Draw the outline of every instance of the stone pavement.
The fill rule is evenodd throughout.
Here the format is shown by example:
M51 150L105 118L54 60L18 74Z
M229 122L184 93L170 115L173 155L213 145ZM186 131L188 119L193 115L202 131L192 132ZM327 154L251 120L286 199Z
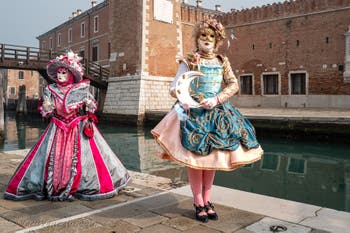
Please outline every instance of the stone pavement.
M5 186L24 155L18 155L0 153L0 232L82 232L86 233L93 232L111 233L144 232L158 233L187 232L199 233L206 232L233 232L237 233L268 232L271 225L282 225L287 227L287 233L324 233L328 232L341 233L350 229L350 214L345 212L330 210L319 207L273 198L215 186L213 190L213 200L216 204L216 209L219 215L219 220L202 223L195 220L190 189L188 185L180 183L174 183L168 179L130 171L133 182L112 199L88 202L77 200L72 202L26 201L12 201L4 200L2 196Z

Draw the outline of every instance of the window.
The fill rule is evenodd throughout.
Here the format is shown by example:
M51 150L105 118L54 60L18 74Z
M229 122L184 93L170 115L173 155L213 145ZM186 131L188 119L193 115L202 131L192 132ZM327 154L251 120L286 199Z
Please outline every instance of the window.
M93 45L92 50L92 61L98 61L98 45Z
M300 41L298 39L296 42L296 46L299 47L300 43Z
M252 75L244 75L240 76L240 94L243 95L252 95L253 93L253 79Z
M263 94L266 95L278 95L279 93L279 85L278 74L267 74L263 75Z
M288 172L292 173L305 174L306 168L306 160L302 159L298 159L290 158L289 159L288 163L289 162L287 170L288 170Z
M72 28L69 28L68 31L68 42L72 42Z
M85 37L85 22L82 22L81 25L81 37Z
M51 36L49 39L49 48L52 49L53 47L53 40Z
M46 49L46 41L43 41L42 44L42 49Z
M99 24L98 20L98 16L95 16L94 19L94 33L98 32L98 25L99 27L98 23Z
M329 42L329 37L325 37L327 38L325 40L328 45Z
M261 163L261 169L265 170L269 170L273 171L278 170L280 157L277 155L276 155L271 154L264 156Z
M14 87L9 87L10 89L10 95L15 95L16 93L16 88Z
M290 76L290 82L291 94L294 95L305 95L306 93L306 73L302 72L304 73L291 73Z
M57 45L58 47L61 46L61 33L58 33L57 40Z
M24 72L23 71L19 71L18 74L18 79L24 79Z

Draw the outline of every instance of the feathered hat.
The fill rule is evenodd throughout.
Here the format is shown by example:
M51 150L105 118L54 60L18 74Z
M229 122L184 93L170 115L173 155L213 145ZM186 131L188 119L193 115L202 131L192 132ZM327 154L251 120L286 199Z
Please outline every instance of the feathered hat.
M82 65L80 62L81 58L76 54L72 51L68 51L66 55L61 55L49 61L46 68L47 69L47 73L49 77L55 80L57 77L57 70L61 67L67 68L73 75L74 77L74 82L76 83L82 80L83 78L83 73L84 73Z

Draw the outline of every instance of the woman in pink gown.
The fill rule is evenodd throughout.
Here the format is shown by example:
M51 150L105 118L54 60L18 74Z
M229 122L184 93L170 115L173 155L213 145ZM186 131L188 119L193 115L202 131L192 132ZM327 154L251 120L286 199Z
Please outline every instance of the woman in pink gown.
M50 61L47 66L47 74L57 82L46 87L39 110L43 116L51 116L51 121L37 143L32 148L18 168L10 181L4 194L5 199L18 200L33 199L40 200L47 199L55 201L73 200L77 198L84 200L93 200L109 198L113 196L130 181L130 177L125 167L111 149L94 123L97 119L93 114L96 109L96 102L89 90L89 80L83 80L83 70L77 55L71 52Z

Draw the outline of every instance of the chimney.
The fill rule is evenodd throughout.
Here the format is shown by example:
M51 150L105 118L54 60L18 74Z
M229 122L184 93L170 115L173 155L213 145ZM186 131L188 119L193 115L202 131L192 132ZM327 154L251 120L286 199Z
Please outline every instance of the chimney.
M79 15L83 12L82 11L81 9L77 9L77 15Z
M91 1L91 7L95 7L97 5L97 1Z
M202 7L202 0L198 0L196 1L197 5L198 8Z
M188 0L182 0L183 5L184 4L188 4Z
M76 17L77 16L77 12L72 12L72 18Z
M217 11L221 11L221 5L215 5L215 10Z

